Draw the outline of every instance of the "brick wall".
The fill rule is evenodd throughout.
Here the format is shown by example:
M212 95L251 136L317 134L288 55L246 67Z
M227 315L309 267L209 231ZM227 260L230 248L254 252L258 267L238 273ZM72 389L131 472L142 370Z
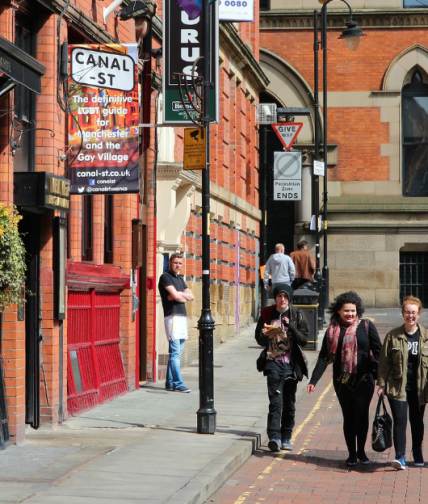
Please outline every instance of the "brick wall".
M57 102L57 25L58 15L40 9L37 15L37 50L36 59L46 67L46 72L42 79L42 94L36 97L35 169L67 177L66 165L58 158L67 151L67 116ZM56 424L59 419L59 348L60 322L54 318L53 255L53 218L61 213L50 211L41 217L41 232L40 297L41 315L40 328L43 339L40 346L41 350L40 382L41 424ZM15 442L23 441L25 429L25 336L25 321L17 321L17 309L13 305L3 315L3 330L1 344L1 357L5 375L10 431ZM113 247L114 265L128 275L131 269L131 240L132 220L139 216L138 195L114 195L114 243ZM126 376L129 390L135 388L136 356L136 323L131 321L132 311L131 290L125 289L121 296L121 347ZM4 114L0 122L0 201L8 203L13 201L13 157L9 146L11 114ZM82 197L72 195L70 203L68 242L69 259L79 263L82 259ZM104 195L93 196L93 263L102 265L104 261ZM122 43L133 42L135 38L134 21L120 22L113 13L107 20L107 31ZM105 5L97 0L74 0L72 6L104 29L102 10ZM3 5L0 9L0 28L2 37L14 42L15 9ZM63 361L63 411L67 417L67 318L63 323L64 346ZM153 193L148 196L147 222L149 243L154 234L153 223ZM5 110L13 107L14 92L0 100L0 108ZM62 19L60 42L67 41L69 24L66 16ZM148 272L153 276L153 245L147 252ZM18 11L28 14L33 2L19 2ZM153 324L147 332L148 339L152 338ZM153 301L149 308L149 315L153 320ZM152 342L148 341L149 351L153 353ZM53 135L45 130L53 130Z

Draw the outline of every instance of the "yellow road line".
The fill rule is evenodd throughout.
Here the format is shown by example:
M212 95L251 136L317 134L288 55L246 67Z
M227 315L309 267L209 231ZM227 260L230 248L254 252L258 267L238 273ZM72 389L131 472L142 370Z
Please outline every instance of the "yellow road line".
M303 422L301 423L292 436L291 441L294 442L296 438L300 433L305 426L314 416L317 410L319 410L324 399L330 390L332 386L332 380L324 390L310 412L308 414ZM262 474L269 474L272 469L273 465L277 463L278 460L283 460L286 454L285 452L281 457L277 457L273 459L271 463L264 469L257 479L264 479L264 476ZM301 449L297 453L297 455L300 455L307 445L314 432L318 427L321 424L318 422L315 427L309 432L308 436L303 443ZM249 496L250 492L246 491L241 494L235 502L234 504L242 504ZM249 488L254 488L254 486L250 486ZM297 463L294 461L293 466Z

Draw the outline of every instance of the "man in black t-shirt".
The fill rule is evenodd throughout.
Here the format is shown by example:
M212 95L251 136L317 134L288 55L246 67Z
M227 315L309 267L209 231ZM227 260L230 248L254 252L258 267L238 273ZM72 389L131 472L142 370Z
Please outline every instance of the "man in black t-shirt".
M165 386L166 390L171 390L186 393L192 391L184 386L180 370L180 363L185 341L188 337L187 328L187 314L185 306L186 302L195 300L193 294L179 274L179 272L183 264L183 254L175 253L170 256L168 270L160 277L158 286L161 297L164 313L165 330L169 341L169 359L167 369L167 374Z

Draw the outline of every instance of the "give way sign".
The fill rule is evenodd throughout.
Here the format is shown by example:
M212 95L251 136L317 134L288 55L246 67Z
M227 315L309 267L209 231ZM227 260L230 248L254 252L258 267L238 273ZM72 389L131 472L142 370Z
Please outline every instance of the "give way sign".
M289 151L297 137L298 134L303 127L303 123L281 123L277 124L271 124L278 137L284 146L287 151Z

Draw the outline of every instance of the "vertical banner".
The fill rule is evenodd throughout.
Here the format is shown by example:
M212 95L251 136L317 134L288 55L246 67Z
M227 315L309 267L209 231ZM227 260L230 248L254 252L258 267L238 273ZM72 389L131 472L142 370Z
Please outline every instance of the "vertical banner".
M139 126L138 63L138 53L137 44L94 45L69 45L69 98L70 112L68 116L69 159L71 184L70 193L75 194L96 194L139 193Z
M201 56L210 55L210 68L211 74L209 80L215 85L210 91L210 116L213 122L218 123L219 117L219 38L218 1L210 4L211 14L211 42L207 51L204 47L204 29L201 15L195 19L191 20L188 15L180 6L176 0L164 0L163 6L163 123L175 126L193 125L192 121L188 118L180 97L179 86L179 78L173 73L181 73L191 75L193 63ZM189 77L187 82L189 89L189 95L187 95L184 81L182 85L183 96L187 110L192 114L192 107L190 103L194 99L193 90L191 86L192 81ZM196 65L195 75L203 75L203 60L201 57Z

